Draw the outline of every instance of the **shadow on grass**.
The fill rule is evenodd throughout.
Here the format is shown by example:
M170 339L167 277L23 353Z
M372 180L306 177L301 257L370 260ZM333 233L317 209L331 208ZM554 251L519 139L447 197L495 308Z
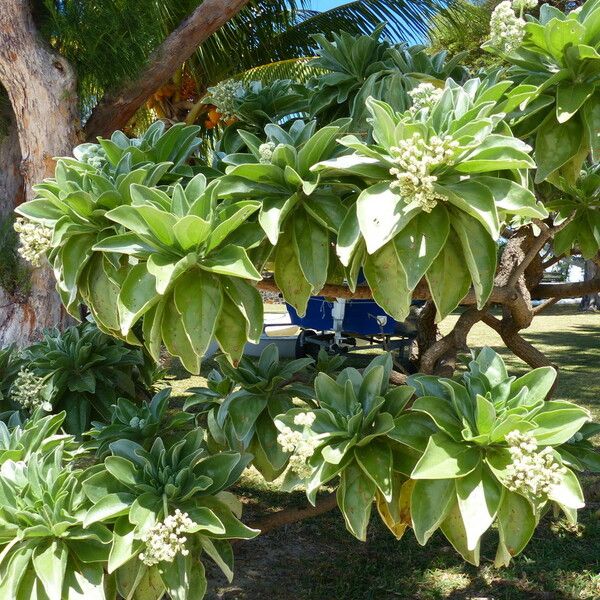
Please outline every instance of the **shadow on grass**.
M426 547L420 547L410 530L398 542L383 525L374 508L366 544L354 539L345 529L343 519L337 509L315 518L284 527L235 546L236 574L232 584L228 584L215 568L209 567L209 592L206 600L439 600L447 598L455 600L598 600L600 594L600 477L590 475L584 482L588 504L580 513L580 525L573 527L548 513L542 521L525 552L515 559L509 568L497 569L492 566L498 536L491 530L483 540L481 567L466 564L440 533L435 534ZM235 493L244 500L246 523L265 511L306 503L302 492L288 494L277 491L276 486L260 483L258 479L236 486Z

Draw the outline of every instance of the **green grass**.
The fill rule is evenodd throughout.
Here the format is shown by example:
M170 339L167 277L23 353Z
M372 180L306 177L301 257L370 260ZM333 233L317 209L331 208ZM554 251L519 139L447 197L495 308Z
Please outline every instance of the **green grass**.
M456 600L600 600L600 477L588 476L583 479L587 505L580 513L580 524L575 528L567 526L562 519L546 515L527 549L506 569L495 569L492 564L495 548L494 532L488 536L482 550L482 566L478 568L465 564L440 534L436 534L425 548L419 546L410 531L397 542L374 514L366 543L359 542L347 533L338 510L281 529L235 547L236 565L234 582L229 585L214 568L209 568L209 600L435 600L445 598ZM555 397L573 401L592 410L600 419L600 314L580 313L569 307L556 307L551 313L537 317L524 336L544 352L561 369ZM244 501L248 520L253 516L304 502L302 493L287 494L279 492L276 485L266 485L255 472L247 472L235 491ZM497 335L480 323L468 336L471 347L492 346L504 355L514 375L526 371L526 365L506 351ZM185 378L180 374L171 382L179 393L192 385L202 385L202 378ZM450 317L441 327L446 332L456 317ZM211 365L205 365L203 372L207 373Z

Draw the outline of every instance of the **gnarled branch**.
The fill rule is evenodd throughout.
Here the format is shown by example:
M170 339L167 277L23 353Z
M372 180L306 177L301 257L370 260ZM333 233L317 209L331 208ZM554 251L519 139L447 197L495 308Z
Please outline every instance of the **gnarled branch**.
M309 505L303 508L289 507L274 513L264 516L249 524L251 528L260 530L263 535L268 532L283 526L287 525L331 511L337 506L336 493L332 493L318 498L315 506Z
M94 140L97 136L107 136L115 130L123 128L149 97L154 92L168 81L174 72L194 53L197 47L248 4L249 0L204 0L163 42L151 55L145 68L136 79L114 94L107 94L94 110L85 127L86 138Z

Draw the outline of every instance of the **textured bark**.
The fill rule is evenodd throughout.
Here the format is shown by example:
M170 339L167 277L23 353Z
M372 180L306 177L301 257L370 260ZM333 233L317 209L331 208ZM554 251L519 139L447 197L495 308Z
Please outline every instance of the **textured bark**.
M55 161L53 157L68 154L78 140L78 116L75 77L68 63L45 45L38 35L27 0L3 0L0 16L0 81L8 93L15 119L20 158L19 164L14 162L18 157L15 148L8 157L12 162L5 163L9 173L18 165L22 184L5 184L10 194L6 199L7 208L11 209L23 199L27 200L32 197L32 185L53 173ZM59 325L66 317L54 288L54 278L49 268L40 268L33 271L29 298L25 301L12 298L5 292L0 292L0 347L10 342L24 343L36 337L42 328Z
M596 311L600 310L600 292L594 292L584 295L581 300L580 307L581 310ZM585 263L584 280L587 281L596 279L600 280L600 257L597 262L593 260L586 260Z
M425 303L419 316L418 325L418 331L416 341L416 345L417 355L411 358L416 369L419 370L421 358L439 338L440 334L439 329L435 321L436 313L436 308L434 302L430 300Z
M185 21L180 24L150 56L147 66L136 80L132 81L117 93L106 95L95 109L86 126L86 137L93 140L98 136L107 136L115 130L123 128L141 106L145 103L149 96L168 81L177 68L193 54L198 46L243 8L250 0L204 0Z
M451 377L457 365L457 359L459 352L468 352L467 337L469 332L473 326L483 318L484 311L479 311L474 307L470 307L461 314L452 330L442 338L438 340L428 348L426 352L422 354L420 364L420 372L428 374L433 374L445 377Z
M11 213L13 208L24 200L25 194L24 183L20 171L21 154L20 150L17 126L13 111L8 106L8 110L0 114L0 119L7 124L6 132L0 135L0 221Z

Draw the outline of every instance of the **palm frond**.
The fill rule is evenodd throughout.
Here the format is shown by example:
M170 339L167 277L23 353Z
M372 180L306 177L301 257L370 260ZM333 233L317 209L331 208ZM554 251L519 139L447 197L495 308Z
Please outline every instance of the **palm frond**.
M277 80L292 80L301 84L306 83L312 78L323 73L323 70L311 65L312 57L302 57L298 58L293 58L275 62L268 63L251 68L234 75L233 79L241 81L246 84L255 81L260 81L265 84L269 84Z
M310 36L316 33L342 30L354 34L358 33L369 34L380 24L385 24L383 35L393 41L404 41L415 43L427 41L430 21L440 10L451 6L451 1L441 0L356 0L323 12L297 10L298 22L280 35L280 45L285 46L301 46L308 50L312 47Z

